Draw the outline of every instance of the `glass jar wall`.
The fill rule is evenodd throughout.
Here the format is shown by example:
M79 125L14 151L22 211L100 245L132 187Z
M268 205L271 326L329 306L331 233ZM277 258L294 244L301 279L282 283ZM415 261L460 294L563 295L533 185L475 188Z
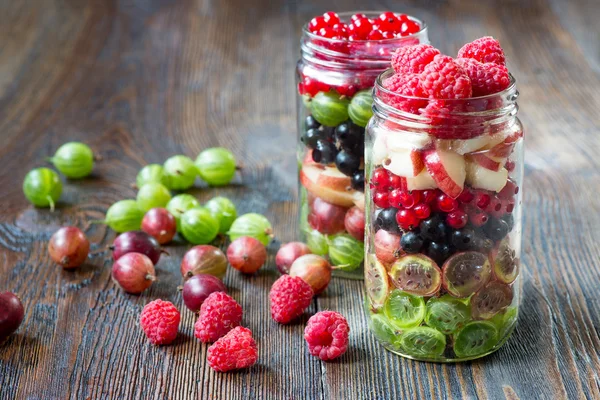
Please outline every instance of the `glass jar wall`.
M380 40L350 40L326 38L310 32L308 26L304 27L301 43L301 58L297 65L298 103L298 137L297 152L299 169L300 219L300 236L308 245L313 253L327 257L336 268L333 275L362 280L363 274L362 266L364 257L364 134L366 125L372 115L372 88L376 77L389 67L391 53L400 46L422 43L428 43L427 28L421 21L408 17L420 26L419 32L407 36ZM343 21L348 21L354 13L343 13L338 16ZM366 13L367 17L376 19L379 13Z
M386 90L380 83L393 72L387 70L376 82L374 92L374 115L367 127L366 153L366 250L365 277L367 309L372 332L386 348L405 357L427 361L452 362L479 358L496 350L508 339L516 324L520 296L521 204L523 169L523 130L517 115L517 92L514 78L506 91L490 96L459 100L432 100L407 97Z

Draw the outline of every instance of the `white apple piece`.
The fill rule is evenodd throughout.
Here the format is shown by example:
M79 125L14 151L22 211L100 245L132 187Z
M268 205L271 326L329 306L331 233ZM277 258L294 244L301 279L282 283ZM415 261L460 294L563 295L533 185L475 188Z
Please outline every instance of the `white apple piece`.
M478 153L474 153L469 155L470 160L478 164L483 167L493 171L497 171L501 169L506 163L508 159L507 157L495 157L490 155L489 152L480 152Z
M323 168L319 166L311 165L304 165L300 172L300 179L301 183L313 196L318 197L329 203L345 207L349 207L353 206L355 201L354 194L356 191L351 189L350 182L350 178L346 176L334 168L328 167Z
M437 188L437 184L429 172L424 168L416 177L412 178L406 178L407 190L420 190L433 189Z
M457 198L463 191L466 174L465 161L463 156L451 151L436 149L431 150L426 150L423 155L423 159L427 171L431 174L439 189L452 198Z
M390 133L387 138L387 147L390 152L408 149L423 149L431 146L432 140L430 136L426 134L421 134L406 132L397 132L395 133Z
M491 142L491 136L487 134L483 134L474 138L462 140L452 140L450 147L450 149L461 155L474 152L483 148Z
M504 167L497 171L493 171L482 166L474 162L467 162L467 175L466 180L468 184L475 188L488 190L498 192L505 186L508 178L508 172Z
M384 160L383 163L384 168L396 175L403 177L416 177L424 168L424 164L422 160L421 155L417 150L411 149L405 149L401 150L397 150L389 153L389 157Z
M376 134L376 137L373 144L372 151L372 161L373 165L380 165L383 161L388 155L387 144L387 138L388 134L383 130L379 130Z

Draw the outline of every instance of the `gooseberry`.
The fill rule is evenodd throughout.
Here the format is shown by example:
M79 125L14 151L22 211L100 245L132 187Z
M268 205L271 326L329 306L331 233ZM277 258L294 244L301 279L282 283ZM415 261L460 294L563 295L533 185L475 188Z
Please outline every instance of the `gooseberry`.
M14 293L8 292L2 292L0 295L0 344L19 328L24 318L24 308L19 298Z
M143 211L139 208L138 203L134 200L122 200L115 203L108 209L104 220L99 222L107 224L112 229L118 233L140 229L142 220L144 215Z
M112 256L115 261L119 259L123 256L129 253L138 253L146 255L151 261L154 264L158 263L162 252L163 252L157 240L146 232L142 231L129 231L117 236L113 243L109 248L112 252Z
M344 222L345 230L356 239L360 241L364 242L365 230L365 216L364 211L359 208L355 206L347 211L344 218Z
M278 269L281 274L288 274L291 266L295 260L304 255L311 254L310 248L305 244L301 242L291 242L281 246L276 255L275 262Z
M245 274L252 274L259 270L265 262L267 257L267 252L265 246L258 240L252 237L239 237L230 244L227 250L227 257L231 266Z
M219 232L219 221L211 214L209 210L203 207L196 207L185 212L181 217L180 225L182 234L187 241L193 244L206 244L211 242L215 239Z
M364 243L359 241L347 234L338 234L331 237L329 243L329 258L334 265L339 269L350 271L354 270L359 267L363 260L364 256Z
M121 257L113 264L112 271L112 278L122 289L128 293L135 294L140 294L152 284L156 279L154 266L152 262L146 255L139 253L127 253Z
M202 274L210 274L222 279L225 275L227 268L227 259L224 253L217 247L209 245L201 245L193 247L185 253L180 266L180 271L184 279L188 279L195 275Z
M76 227L68 226L59 229L51 237L48 246L48 251L52 260L66 269L71 269L80 266L87 258L89 251L90 244L84 233Z
M172 190L186 190L193 186L197 173L196 167L190 158L182 155L176 155L166 160L164 167L165 185Z
M23 183L23 191L26 197L31 203L37 207L49 207L53 212L55 204L58 200L62 192L62 183L57 173L51 169L45 168L38 168L30 171L26 176Z
M227 233L231 241L243 236L249 236L258 239L263 245L267 246L272 238L273 237L271 225L267 218L262 215L255 213L249 213L243 215L236 219Z
M235 206L232 201L224 197L215 197L208 201L205 206L219 221L219 225L220 227L219 232L224 234L228 232L231 226L237 217L237 211Z
M316 198L313 203L308 218L309 225L313 228L324 234L334 234L344 231L344 219L347 209L343 207L331 204L319 198Z
M90 147L83 143L77 142L70 142L61 146L49 160L62 174L69 178L82 178L88 176L92 171L94 164L94 156Z
M329 241L327 236L322 234L318 231L313 229L306 232L306 242L308 247L313 254L324 256L328 255L329 247Z
M390 264L400 257L405 254L401 247L401 235L394 234L381 229L375 234L374 241L374 247L376 256L378 260L385 264Z
M209 295L215 292L227 292L226 287L220 279L212 275L206 274L199 274L193 276L185 282L182 288L182 295L184 303L188 309L195 313L199 312L202 304Z
M210 185L213 186L220 186L228 184L234 177L236 169L236 161L232 153L227 149L220 147L210 148L203 151L199 154L195 162L200 178Z
M165 180L164 169L162 165L156 164L151 164L142 168L137 175L136 180L136 184L139 189L147 183L158 183L165 184Z
M145 212L153 208L160 207L165 207L171 199L171 195L168 189L162 184L154 182L150 182L143 185L138 191L137 198L138 207Z
M152 208L145 214L140 228L145 232L149 234L157 240L159 244L165 244L170 242L176 234L177 229L175 217L165 208Z
M166 208L174 217L176 221L178 231L181 231L180 220L181 215L187 211L200 205L198 201L193 195L187 194L180 194L173 197L167 204Z
M330 264L327 260L320 256L312 254L307 254L296 259L291 266L288 275L301 278L310 285L316 295L322 293L327 287L331 279L332 268Z

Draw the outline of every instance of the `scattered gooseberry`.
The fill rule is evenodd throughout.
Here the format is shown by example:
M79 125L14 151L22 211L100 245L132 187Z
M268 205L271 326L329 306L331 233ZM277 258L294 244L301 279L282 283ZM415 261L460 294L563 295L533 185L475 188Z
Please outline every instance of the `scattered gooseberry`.
M144 213L138 206L137 202L134 200L122 200L115 203L108 209L104 220L99 222L107 224L112 229L118 233L140 229Z
M227 259L224 253L217 247L209 245L201 245L193 247L185 253L180 266L181 273L184 279L188 279L195 275L202 274L210 274L222 279L225 275L227 268Z
M170 190L186 190L193 186L197 173L196 167L190 158L182 155L176 155L166 160L164 164L164 183Z
M262 215L255 213L249 213L241 216L236 219L227 233L231 241L243 236L249 236L258 239L263 245L267 246L273 237L273 232L272 227L267 218Z
M138 173L136 177L136 187L140 188L148 183L158 183L165 184L165 180L164 169L162 165L156 164L151 164L142 168Z
M141 225L141 229L156 239L159 244L165 244L170 242L176 234L177 229L175 217L165 208L152 208L145 214Z
M48 246L48 251L52 260L66 269L71 269L80 266L87 258L89 251L90 244L84 233L76 227L70 226L60 228L51 236Z
M188 309L195 313L199 312L202 304L209 295L214 292L227 292L227 289L221 280L213 275L207 274L199 274L193 276L187 280L181 288L182 290L182 295L184 303Z
M231 226L237 217L237 211L235 206L233 202L227 198L223 197L215 197L208 201L205 206L219 221L219 232L224 234L228 232Z
M19 298L14 293L8 292L2 292L0 295L0 345L13 333L18 329L22 322L24 317L24 308Z
M31 203L37 207L50 207L51 211L53 211L56 203L60 197L62 190L62 183L57 173L49 168L38 168L30 171L26 176L23 183L23 191L26 197Z
M88 176L92 171L94 164L94 156L90 147L83 143L77 142L69 142L61 146L49 160L58 170L68 178L82 178Z
M121 234L114 240L113 245L109 247L112 252L113 259L116 261L128 253L138 253L146 255L154 265L159 261L161 253L163 252L157 240L146 232L142 231L130 231Z
M195 162L200 178L210 185L213 186L222 186L231 182L235 174L236 168L236 160L232 153L227 149L219 147L203 150L198 156Z
M171 199L171 195L168 189L160 183L152 182L144 184L144 185L138 189L137 198L138 207L144 212L157 207L165 207Z
M112 268L112 278L122 289L128 293L135 294L140 294L152 284L156 279L154 266L151 260L146 255L139 253L128 253L117 259Z
M295 260L304 255L311 254L311 251L307 244L300 242L291 242L281 246L276 255L275 262L278 269L281 274L288 274L291 266Z
M267 252L265 246L258 240L252 237L239 237L230 244L227 250L227 257L232 267L246 274L252 274L259 270L265 262L267 257Z
M310 285L316 295L322 293L327 287L331 279L332 268L329 262L322 257L314 254L307 254L296 259L291 266L289 272L289 276L299 277Z

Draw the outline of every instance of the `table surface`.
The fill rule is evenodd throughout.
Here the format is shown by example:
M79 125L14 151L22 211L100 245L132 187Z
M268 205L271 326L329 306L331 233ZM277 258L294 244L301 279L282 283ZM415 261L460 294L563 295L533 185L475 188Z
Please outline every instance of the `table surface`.
M464 1L369 1L369 9L396 9L421 17L429 23L432 43L452 55L465 42L487 34L501 40L520 89L520 116L526 129L523 301L518 329L500 351L482 360L450 366L406 360L381 349L366 329L361 282L334 279L326 293L315 300L308 311L337 309L347 317L351 326L350 349L340 361L324 363L308 354L302 334L306 320L280 327L270 319L267 292L277 276L273 257L280 243L296 239L295 95L294 73L301 23L326 10L321 1L250 0L122 0L0 1L0 189L0 290L14 291L22 298L26 311L22 327L0 349L0 399L119 398L188 399L205 398L251 399L518 398L525 399L600 398L600 305L597 298L600 278L600 158L600 54L598 50L600 9L596 0ZM207 347L193 338L193 314L183 310L179 337L172 346L154 347L146 341L137 322L142 307L154 298L168 299L181 306L179 264L186 245L173 246L157 267L159 281L139 297L124 294L110 279L111 259L104 250L115 234L102 225L89 225L90 220L101 219L110 203L136 195L130 185L141 167L179 153L195 157L202 149L218 145L230 148L244 166L233 185L219 190L198 186L193 192L204 201L219 193L235 200L240 212L263 212L273 222L277 241L269 248L269 265L254 277L243 277L230 269L224 281L244 308L244 324L253 330L261 353L258 364L249 370L226 374L215 373L205 363ZM88 180L66 182L57 212L34 209L24 199L20 185L26 172L38 166L64 142L82 140L104 157ZM84 227L95 253L86 265L72 273L54 266L46 251L48 238L60 226L68 224ZM334 10L364 9L365 1L341 0L330 3Z

